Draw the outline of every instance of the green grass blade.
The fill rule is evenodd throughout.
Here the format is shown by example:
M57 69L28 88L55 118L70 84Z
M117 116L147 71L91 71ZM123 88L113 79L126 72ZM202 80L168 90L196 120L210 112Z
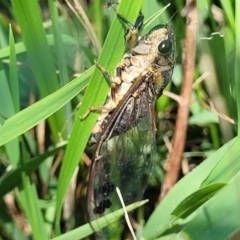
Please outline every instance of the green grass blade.
M240 89L240 73L239 69L240 57L240 33L239 29L237 29L235 35L236 33L236 37L235 54L236 54L235 59L235 89L236 93L237 111L237 117L238 135L240 135L240 94L236 91ZM235 3L236 7L235 11L236 19L236 26L240 27L240 17L238 13L239 13L240 9L240 2L236 0Z
M150 24L158 18L171 4L170 3L168 4L164 7L158 11L145 21L143 25L143 28L148 28Z
M213 33L210 38L203 39L208 41L211 53L212 53L213 60L215 65L216 72L218 80L218 85L222 93L226 100L227 106L230 107L234 108L232 100L231 89L233 88L232 83L229 78L229 74L227 64L226 52L225 47L224 40L223 36L218 33ZM231 112L231 108L229 108L230 110ZM218 50L221 49L221 51Z
M180 236L188 236L188 239L201 240L210 240L214 239L215 240L230 239L235 233L240 231L240 219L239 192L238 190L240 182L240 173L238 173L235 178L212 198L202 206L192 220L183 228L181 232L171 239L179 239Z
M218 162L207 178L204 181L201 186L203 187L213 183L222 182L226 183L232 179L239 171L240 173L240 154L239 150L240 142L240 138L237 138L235 142L234 143L224 155L220 158L219 158Z
M27 51L28 60L36 80L38 88L42 97L46 96L57 90L59 87L56 71L51 53L46 38L46 34L44 31L38 5L36 1L13 0L12 3L15 15L21 28L21 32ZM64 122L62 111L59 111L49 118L49 123L52 130L53 137L57 142L58 138L58 133L60 132Z
M222 188L227 184L221 183L217 183L200 189L195 192L187 197L186 199L182 201L178 207L170 214L173 215L174 215L179 218L185 218L187 217L197 209L204 203L207 201L214 195Z
M226 144L214 153L209 157L199 166L178 182L169 192L152 214L144 227L143 231L143 235L145 239L152 239L158 236L171 226L172 221L172 217L171 213L185 198L192 194L199 189L202 183L208 176L217 164L226 153L237 146L236 142L239 141L239 138L235 138Z
M2 117L0 117L2 125L3 123L4 125L5 119L3 118L7 118L13 116L15 112L13 98L11 97L12 95L10 90L9 85L5 71L2 67L2 64L0 64L0 109L0 113ZM19 157L19 153L18 140L16 139L12 139L12 141L8 142L5 146L7 155L8 155L9 160L13 166L17 166L18 165ZM5 136L0 136L0 138L3 137Z
M235 19L234 15L233 4L232 5L231 1L220 0L221 4L223 8L223 10L228 20L230 26L233 31L234 33L235 31Z
M18 112L20 109L20 102L19 85L17 73L17 64L15 48L15 44L12 29L10 25L9 30L10 56L10 67L9 80L11 95L14 104L15 112Z
M48 236L47 236L43 218L41 209L40 208L38 203L38 199L37 192L35 186L31 181L28 175L26 175L23 171L22 176L23 187L19 192L19 199L23 207L30 225L31 225L32 230L33 238L37 240L48 239Z
M96 35L100 43L102 43L103 39L103 24L102 22L103 12L101 8L101 0L96 0L92 2L93 8L92 7L92 11L94 14L94 22L96 33Z
M0 199L0 213L1 211L0 226L1 232L4 233L4 237L7 239L28 240L27 239L27 238L16 225L16 224L13 220L9 214L8 208L3 200L4 199ZM1 239L3 239L2 237Z
M28 175L25 171L21 171L21 179L20 183L22 184L18 187L19 191L18 199L20 202L20 206L23 207L25 213L28 221L31 227L33 238L37 240L44 239L48 239L43 218L42 212L38 203L38 196L35 184L32 181L29 174ZM28 162L28 152L23 142L21 145L21 160L22 165L26 165L24 164Z
M56 221L56 230L58 227L63 200L72 175L76 167L83 152L93 127L97 117L97 113L91 113L85 120L81 121L77 118L74 124L73 129L64 157L59 179L57 200ZM98 60L100 64L108 69L111 73L121 58L125 49L124 40L124 32L121 23L115 18L103 47L102 53ZM78 114L81 116L88 110L90 106L99 106L104 103L109 88L108 83L104 79L100 71L96 69L92 77ZM126 0L123 0L119 6L119 13L128 19L133 22L137 17L143 1L135 0L130 2Z
M60 236L54 238L51 240L66 240L70 239L73 240L84 239L88 236L94 233L92 228L91 228L90 224L86 224L73 230ZM92 222L91 223L93 227L96 231L107 226L110 222L113 222L117 220L124 215L124 210L122 209L120 209L96 220ZM132 204L128 206L126 206L126 210L129 212L143 205L148 202L148 200L144 200Z
M18 71L17 66L16 55L15 48L15 44L12 29L10 25L9 27L9 36L10 56L9 77L9 81L8 81L11 94L8 96L12 99L10 100L9 98L9 103L13 101L13 105L14 109L13 108L14 113L19 111L20 107L20 95L19 82L17 74ZM15 167L19 165L20 155L19 142L17 138L9 142L5 145L7 154L12 165ZM5 104L7 105L6 101L5 103Z
M61 35L63 42L63 43L76 45L77 40L70 36L65 34L61 34ZM18 54L26 52L26 48L23 42L17 42L19 43L15 43L15 50L16 54ZM10 56L10 47L8 46L1 49L0 50L0 59L5 58ZM54 44L54 38L53 34L49 34L45 37L47 38L48 45L51 45L50 46Z
M34 126L54 113L68 102L75 96L84 88L85 88L88 83L88 79L92 74L94 68L91 68L85 72L85 73L57 91L16 114L5 121L3 123L0 127L0 146L4 144L25 132L32 128Z
M63 50L64 49L61 32L60 33L60 28L59 24L60 20L58 14L58 10L56 5L56 1L50 0L48 1L51 15L54 38L54 42L55 50L56 51L59 70L60 87L61 86L65 86L68 82L68 74L66 58L65 53ZM71 114L71 105L72 104L68 103L64 106L63 110L64 112L64 119L67 119ZM66 131L67 135L69 135L72 128L72 119L70 119L66 127Z
M10 170L6 175L1 176L0 183L1 188L0 189L0 197L2 197L9 192L13 190L14 187L18 186L21 181L21 173L24 172L27 174L30 174L34 172L39 166L41 164L50 156L54 156L56 154L63 148L64 148L66 144L62 144L62 145L57 147L54 149L47 152L28 161L15 169Z

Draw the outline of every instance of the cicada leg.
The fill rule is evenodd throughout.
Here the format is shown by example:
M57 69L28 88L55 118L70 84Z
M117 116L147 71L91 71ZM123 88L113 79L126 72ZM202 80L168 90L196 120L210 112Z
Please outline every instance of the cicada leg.
M95 63L96 67L100 70L105 78L111 82L111 95L112 99L115 99L115 94L117 87L117 86L121 84L121 73L122 67L119 65L116 70L116 76L114 77L103 67L98 63L95 60ZM109 109L103 106L93 106L89 108L85 114L79 117L81 121L82 120L85 119L91 112L96 111L105 112L107 113L113 109Z
M129 27L125 32L124 36L125 40L125 43L128 48L132 48L133 47L137 44L138 40L139 33L143 24L144 16L140 11L139 15L136 20L134 24L133 24L130 22L125 18L121 15L115 11L118 18L120 22L122 22L128 26Z
M124 35L125 41L125 43L128 48L132 48L133 47L138 43L139 31L140 31L143 24L143 22L144 16L140 13L136 20L135 24L133 26L131 23L130 28L127 29ZM127 22L127 20L121 16L121 18L120 19L120 15L117 17L129 26L129 22Z
M82 120L85 119L90 113L96 111L109 113L107 112L112 111L108 108L103 106L93 106L89 108L83 115L79 117L81 121Z
M118 85L121 83L121 79L117 77L114 77L103 67L95 60L94 62L96 66L102 73L104 77L112 83L114 83Z
M95 60L95 63L96 67L100 70L105 78L111 82L111 96L114 101L115 99L115 94L119 85L120 85L122 81L121 76L122 70L125 66L118 64L115 71L115 75L114 77L103 67L98 63Z

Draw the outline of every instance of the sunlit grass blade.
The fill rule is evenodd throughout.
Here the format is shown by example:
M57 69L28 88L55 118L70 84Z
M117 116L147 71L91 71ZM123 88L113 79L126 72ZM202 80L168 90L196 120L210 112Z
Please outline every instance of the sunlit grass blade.
M185 198L192 194L199 189L202 183L208 176L224 155L231 152L233 148L237 148L236 142L238 142L240 138L235 138L226 144L214 153L209 157L199 166L178 182L170 192L166 196L152 214L143 229L143 235L145 239L151 239L157 237L161 233L172 226L172 217L171 213ZM231 166L231 162L229 162L229 167Z
M234 12L234 8L230 1L220 0L222 7L223 5L223 10L227 18L232 30L233 30L234 33L235 31L235 21Z
M16 43L15 44L15 53L18 54L26 52L26 48L23 42L18 42ZM64 43L69 44L76 44L77 40L70 36L65 34L62 34L62 39ZM0 51L0 58L5 58L10 56L10 48L8 45L7 47L1 48ZM50 46L54 44L54 38L53 34L48 34L47 36L46 34L47 41Z
M171 214L179 218L185 218L187 217L197 209L204 203L207 201L214 195L222 188L227 184L221 183L217 183L200 189L195 192L187 197L186 199L181 202L179 206L175 209L174 210Z
M82 226L60 236L54 238L51 240L67 240L69 239L74 240L83 239L90 235L94 233L92 228L91 228L90 224L86 224ZM90 223L95 230L96 231L101 229L105 227L111 223L117 220L124 215L124 210L122 209L120 209L96 220ZM126 207L127 211L129 212L147 203L148 201L149 200L144 200L132 204Z
M48 158L46 157L53 156L66 146L66 142L65 144L61 144L61 146L59 146L45 153L44 154L33 158L28 161L15 169L13 169L6 173L5 175L1 176L0 183L1 188L0 189L0 197L2 197L9 192L13 190L14 187L18 186L21 181L21 173L24 172L27 174L30 174L36 170L43 161L47 159Z
M12 3L14 12L20 26L23 39L25 45L27 50L27 56L37 84L40 93L42 98L50 94L59 89L59 85L52 55L46 39L46 34L44 30L40 13L37 2L33 1L13 0ZM58 140L58 134L63 126L64 122L63 114L62 109L48 118L49 123L52 130L53 139Z
M51 15L52 23L54 38L54 43L55 49L57 56L57 64L59 72L59 78L60 86L63 86L67 84L69 80L68 79L68 74L67 63L65 53L63 50L64 48L62 37L59 24L60 20L58 14L57 4L55 1L49 0L49 6ZM71 116L71 104L67 103L63 108L64 115L64 119L67 119L70 114ZM66 134L69 135L71 131L72 127L72 119L70 119L66 127Z
M4 237L7 239L14 239L23 240L27 240L27 238L21 230L16 224L9 214L8 208L7 207L3 199L0 199L0 213L1 211L0 225L1 231L4 232ZM9 197L9 196L11 193L7 196Z
M144 22L143 27L143 28L147 28L150 24L160 16L171 4L170 3L165 6L165 7L161 9L157 12Z
M232 97L231 93L231 89L233 89L232 82L231 80L230 82L227 64L226 52L225 47L223 36L218 33L213 33L210 38L204 38L204 41L208 41L212 55L214 64L217 71L216 72L218 79L219 87L222 93L226 100L227 105L233 107ZM218 50L221 49L221 51Z
M64 157L59 179L57 200L56 221L56 227L58 233L60 232L59 227L60 214L64 197L74 170L79 162L97 117L97 113L91 113L86 119L81 121L77 118L74 124L73 129ZM101 65L107 68L111 73L121 58L125 49L124 40L124 32L121 24L115 17L108 34L103 47L102 53L99 58L98 61ZM81 106L77 115L81 116L92 106L100 106L104 103L109 88L108 84L104 79L100 71L96 69L93 74L89 85L86 92ZM118 12L131 21L133 21L138 16L142 3L142 1L135 0L130 2L126 0L123 0L119 6ZM78 140L81 136L81 141Z
M240 183L240 174L239 172L229 184L228 184L212 198L201 207L196 213L194 217L176 236L170 239L177 239L181 236L188 235L189 239L200 240L204 239L207 240L215 240L230 239L235 234L240 231L240 224L239 226L240 218L239 193L237 189Z
M88 83L88 79L91 75L93 71L93 68L91 68L85 72L85 73L68 84L57 91L16 114L8 119L4 121L0 127L0 146L4 144L25 132L32 128L34 126L54 113L68 102L75 96L84 88L85 88Z
M240 89L240 73L239 69L240 57L240 32L238 29L235 34L236 34L235 41L236 41L235 48L235 84L236 94L237 112L237 116L238 122L237 120L238 131L238 135L240 135L240 94L238 94L237 90ZM235 3L235 8L236 22L236 26L239 26L240 22L240 17L238 13L240 10L240 2L236 0Z
M239 150L240 142L240 138L237 138L233 145L229 148L229 149L222 157L218 159L218 162L207 177L203 182L200 187L208 186L210 184L221 182L227 183L228 182L239 172L240 172L240 154Z
M42 213L38 203L38 196L37 192L36 187L31 181L30 177L23 172L22 173L22 188L19 189L19 195L18 197L20 201L24 211L31 226L34 239L38 240L47 239L48 239L47 233L46 231Z

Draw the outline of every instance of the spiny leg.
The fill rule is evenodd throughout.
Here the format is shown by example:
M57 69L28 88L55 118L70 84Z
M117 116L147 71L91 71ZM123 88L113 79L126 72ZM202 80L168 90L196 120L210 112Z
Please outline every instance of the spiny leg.
M143 24L144 17L142 13L140 11L139 15L136 20L134 24L134 25L121 15L117 12L113 5L115 4L113 3L109 3L109 6L111 6L116 14L120 22L122 22L128 26L129 28L134 29L138 29L140 31L141 28Z
M121 83L121 79L113 77L110 73L95 60L94 62L96 66L102 73L104 77L112 83L120 84Z
M119 21L124 23L125 24L129 27L126 31L124 36L125 40L125 42L128 48L132 48L133 47L137 44L139 33L143 24L144 17L142 13L140 11L139 15L136 20L134 24L133 24L130 22L128 20L118 13L117 12L115 8L111 5L116 14Z
M85 119L91 112L96 111L103 112L101 113L105 112L107 113L111 111L112 110L104 106L93 106L89 108L83 115L79 117L81 121L82 120Z
M114 101L115 99L115 95L119 85L120 85L122 81L121 78L121 73L124 66L123 66L119 64L116 69L116 76L113 77L107 70L95 61L95 63L96 67L100 70L106 79L108 79L111 83L111 96Z
M135 24L126 31L124 36L125 38L125 42L128 48L132 48L133 47L137 44L139 35L139 31L140 31L143 24L144 17L141 12L140 13L135 22Z
M111 75L108 71L99 64L98 64L96 60L94 60L95 66L102 72L103 76L111 82L112 82L113 77Z
M98 64L96 60L94 60L94 62L97 68L102 72L103 76L111 82L111 88L112 88L114 84L121 84L119 83L121 83L121 79L119 79L120 82L118 83L118 80L117 82L115 81L119 78L114 78L106 69L99 64ZM111 110L104 106L93 106L89 108L83 115L79 117L81 121L82 120L85 119L91 112L96 111L104 112L105 111L107 113Z

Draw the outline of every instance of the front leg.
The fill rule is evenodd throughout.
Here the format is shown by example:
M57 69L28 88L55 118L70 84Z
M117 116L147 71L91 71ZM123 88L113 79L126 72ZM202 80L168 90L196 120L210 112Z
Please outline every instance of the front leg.
M113 88L114 90L118 84L119 85L121 83L121 79L117 77L113 77L106 69L99 64L98 64L96 60L94 61L96 66L102 73L105 78L111 82L111 93ZM102 113L108 113L113 109L110 109L104 106L93 106L89 108L83 115L79 117L81 121L82 120L85 119L90 113L94 111L98 111ZM112 97L114 100L113 96Z
M144 17L141 12L140 13L137 19L136 20L135 24L126 31L124 36L125 38L125 43L126 45L129 49L132 48L137 45L138 41L139 33L143 24Z
M98 63L95 60L95 63L96 67L100 70L105 78L111 82L111 96L114 101L115 101L115 97L118 87L122 82L121 76L122 70L125 66L126 65L119 64L116 68L115 72L115 76L113 76L103 67Z
M81 121L82 120L85 119L91 112L98 111L102 113L108 113L113 109L110 109L104 106L93 106L89 108L83 115L79 117Z
M134 24L134 25L118 13L117 13L115 9L113 8L116 13L118 19L129 27L126 31L124 35L125 41L125 43L128 49L133 48L138 42L139 33L142 27L144 18L144 16L140 11L139 15L136 20Z

